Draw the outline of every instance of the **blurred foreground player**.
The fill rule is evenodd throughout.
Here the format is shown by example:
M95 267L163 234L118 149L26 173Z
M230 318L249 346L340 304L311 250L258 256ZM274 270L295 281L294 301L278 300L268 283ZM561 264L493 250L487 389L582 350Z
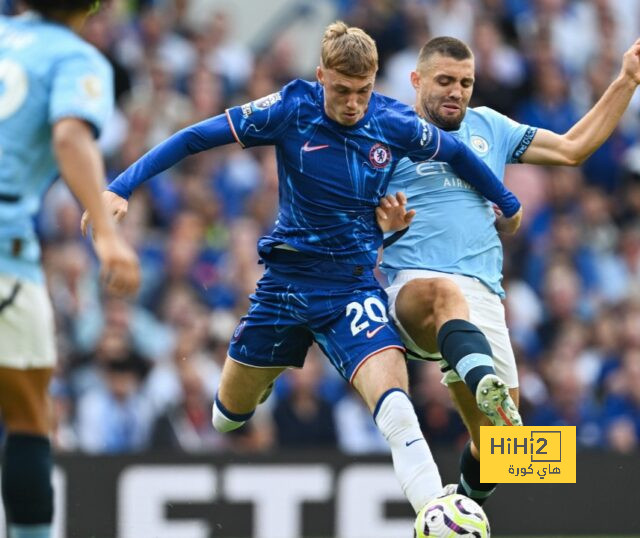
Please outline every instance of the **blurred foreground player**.
M109 66L96 50L73 33L81 27L90 10L96 7L94 0L30 0L27 5L33 10L12 18L0 17L0 221L0 412L7 434L2 463L2 495L9 525L9 538L47 538L51 536L53 501L51 481L51 451L48 437L50 426L48 387L56 359L53 316L40 262L40 250L33 223L44 193L59 172L76 196L93 217L95 249L102 265L102 274L108 289L119 294L136 291L139 281L139 270L136 255L116 234L113 220L102 205L103 165L94 137L99 132L113 105L111 72Z
M440 477L408 396L408 383L402 343L387 315L386 295L372 275L383 233L376 224L375 209L400 158L444 160L510 216L520 211L520 204L468 147L420 119L411 108L372 92L379 61L374 41L363 31L338 22L328 26L323 37L321 64L317 69L317 83L295 80L275 94L228 110L223 114L182 130L143 156L111 184L105 198L116 216L125 214L130 193L141 183L193 153L236 141L243 146L276 145L279 179L279 215L273 232L259 240L258 251L267 268L252 298L249 312L239 323L231 342L213 411L213 425L223 433L240 427L249 419L275 379L285 368L302 367L309 346L315 341L344 378L349 381L362 396L391 447L395 470L406 496L417 511L441 490Z
M405 159L396 168L389 187L392 192L403 191L416 216L405 234L384 250L381 268L389 277L389 309L403 337L410 358L443 360L441 364L445 372L443 379L471 435L461 459L461 475L457 491L482 504L495 489L495 484L480 483L479 448L480 425L491 425L481 412L483 395L476 393L469 365L491 360L499 377L504 381L516 403L519 399L517 368L507 329L502 299L502 246L497 232L514 233L519 225L519 219L496 216L490 204L456 175L446 163L434 162L414 163ZM474 85L474 57L468 45L450 36L431 39L421 50L411 81L416 91L415 108L421 116L470 145L499 178L504 177L505 164L578 165L603 144L616 127L640 81L640 39L625 53L621 71L592 109L564 135L518 123L487 107L468 108ZM484 359L476 354L450 353L457 333L467 333L485 345ZM390 219L392 211L404 211L403 207L387 206L386 212Z

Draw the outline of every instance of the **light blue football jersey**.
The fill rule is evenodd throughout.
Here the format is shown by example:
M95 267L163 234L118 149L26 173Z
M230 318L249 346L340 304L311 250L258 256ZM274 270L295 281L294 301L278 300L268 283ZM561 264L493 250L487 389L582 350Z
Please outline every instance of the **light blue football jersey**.
M407 234L384 250L381 268L392 283L398 271L405 269L423 269L464 275L476 278L482 282L493 292L504 298L504 291L501 285L503 256L501 243L494 225L495 219L492 204L467 183L456 176L448 164L431 161L416 163L404 158L395 170L388 188L388 193L405 192L408 199L408 207L417 211ZM533 139L536 129L520 124L489 108L480 107L475 109L469 108L459 130L451 133L473 149L500 179L504 178L505 164L517 162Z
M38 241L35 235L33 219L39 210L44 193L57 176L57 168L52 147L52 126L60 119L70 117L86 120L98 134L113 108L113 87L111 66L98 51L64 26L46 21L33 12L16 17L0 17L0 272L39 282L43 281ZM21 239L23 247L17 256L12 254L13 239Z

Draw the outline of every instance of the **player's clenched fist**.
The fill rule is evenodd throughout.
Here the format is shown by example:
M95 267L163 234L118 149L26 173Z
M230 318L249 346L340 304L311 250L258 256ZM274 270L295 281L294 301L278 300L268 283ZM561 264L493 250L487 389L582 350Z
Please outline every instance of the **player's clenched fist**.
M520 227L523 214L523 208L521 207L516 214L509 218L505 217L499 209L494 205L494 210L496 217L495 226L498 232L509 235L515 234Z
M132 248L113 231L103 233L95 232L93 238L94 248L101 264L101 279L107 291L120 295L129 295L137 292L140 282L140 271L138 259Z
M637 85L640 84L640 38L634 42L634 43L625 53L623 57L623 62L621 70L621 75L630 79Z

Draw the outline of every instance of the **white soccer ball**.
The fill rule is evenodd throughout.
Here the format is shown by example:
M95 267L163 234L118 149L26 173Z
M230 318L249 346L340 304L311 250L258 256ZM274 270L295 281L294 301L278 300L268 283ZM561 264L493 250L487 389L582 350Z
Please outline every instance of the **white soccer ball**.
M463 537L478 538L490 538L490 526L486 515L480 506L470 498L459 494L454 494L438 498L431 501L421 509L417 516L414 527L414 538L459 538Z

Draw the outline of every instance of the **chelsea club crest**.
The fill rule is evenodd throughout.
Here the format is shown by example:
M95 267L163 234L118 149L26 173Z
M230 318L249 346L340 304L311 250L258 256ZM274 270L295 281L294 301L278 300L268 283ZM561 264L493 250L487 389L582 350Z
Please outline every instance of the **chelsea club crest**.
M369 159L371 164L376 168L385 168L389 163L391 159L391 151L387 146L380 143L376 143L371 147L369 154Z

